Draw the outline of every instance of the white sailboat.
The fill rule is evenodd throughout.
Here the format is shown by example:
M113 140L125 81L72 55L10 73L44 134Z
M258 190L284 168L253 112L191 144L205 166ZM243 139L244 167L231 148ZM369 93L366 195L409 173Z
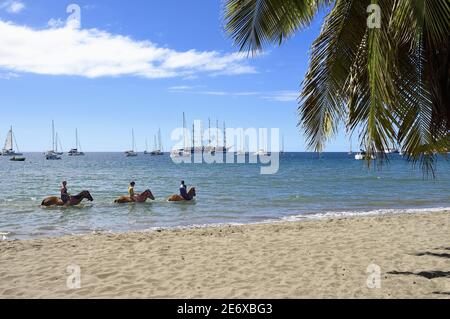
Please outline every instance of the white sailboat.
M21 156L24 155L20 153L19 150L16 152L14 149L14 145L15 139L12 126L8 132L3 150L2 151L2 156ZM18 148L17 141L16 143L15 142L17 148Z
M187 142L186 130L187 131L186 125L186 121L185 114L183 111L183 149L174 150L172 151L170 156L173 157L186 157L191 156L191 150L188 149Z
M132 150L126 151L125 154L127 157L134 157L138 156L137 152L135 150L135 143L134 130L132 130Z
M85 154L81 149L81 145L78 138L78 135L77 128L75 133L76 139L75 148L71 149L68 153L69 156L84 156Z
M154 148L152 152L149 154L152 156L159 156L164 155L163 151L162 150L161 130L159 128L158 135L158 140L155 134L154 139Z
M45 155L46 159L49 160L61 160L61 157L57 154L55 144L55 134L54 121L52 121L52 149L46 152Z
M240 138L240 148L236 153L236 155L240 156L245 155L246 155L245 146L245 142L244 131L242 130Z
M256 156L268 156L271 154L264 148L266 147L265 140L265 135L263 130L261 137L261 142L262 148L261 148L255 153L253 154Z
M359 153L355 155L355 160L365 160L369 158L369 155L364 151L363 151L359 152ZM376 156L372 154L371 156L370 154L370 159L373 160L377 159L376 158Z

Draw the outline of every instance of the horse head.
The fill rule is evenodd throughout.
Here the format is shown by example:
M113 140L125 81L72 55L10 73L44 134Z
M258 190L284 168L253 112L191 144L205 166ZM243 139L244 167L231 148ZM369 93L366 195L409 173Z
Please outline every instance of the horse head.
M83 191L82 193L84 198L85 198L92 202L94 200L89 191Z
M196 197L196 191L195 187L192 187L190 190L190 194L192 197Z
M150 200L155 200L155 198L151 191L149 189L147 190L143 193L146 197L152 199Z

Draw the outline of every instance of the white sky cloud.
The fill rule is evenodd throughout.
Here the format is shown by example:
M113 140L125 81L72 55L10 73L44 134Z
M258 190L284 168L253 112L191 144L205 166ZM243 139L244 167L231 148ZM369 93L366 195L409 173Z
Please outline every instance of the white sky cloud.
M0 9L5 9L7 12L12 13L20 13L24 8L25 10L25 5L24 3L20 1L7 0L5 1L0 1Z
M258 98L272 101L283 102L293 102L297 101L299 96L299 92L293 91L275 91L263 92L253 91L231 92L224 91L204 90L199 90L194 86L187 86L181 85L177 86L169 87L169 91L176 93L195 94L215 96L243 97L248 96L246 97L252 96Z
M0 69L16 72L24 72L48 75L57 75L80 76L91 78L119 76L139 76L147 78L190 77L200 74L215 75L222 74L233 75L255 73L255 69L249 65L246 57L238 53L225 54L215 51L201 51L193 50L181 52L168 48L161 47L149 41L136 41L127 36L117 35L95 29L78 29L67 25L63 25L61 20L52 19L48 22L49 27L44 29L35 29L0 20Z

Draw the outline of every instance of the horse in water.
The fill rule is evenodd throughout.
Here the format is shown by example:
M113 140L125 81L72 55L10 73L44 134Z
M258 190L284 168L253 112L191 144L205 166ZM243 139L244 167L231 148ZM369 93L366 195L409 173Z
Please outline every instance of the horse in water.
M49 207L50 206L76 206L80 204L84 199L86 199L92 202L93 201L93 197L91 195L89 191L84 191L77 195L72 196L71 195L69 200L65 205L64 203L60 198L55 196L49 197L47 198L42 201L41 206Z
M121 204L128 203L132 203L136 202L138 203L142 203L146 202L147 199L155 200L155 198L150 190L146 190L146 191L138 195L136 195L134 196L134 200L130 198L132 197L126 196L122 196L113 202L116 203Z
M175 202L188 201L180 195L173 195L167 200L170 202ZM191 199L195 199L193 198L196 197L196 191L195 187L191 187L193 188L190 188L187 194Z

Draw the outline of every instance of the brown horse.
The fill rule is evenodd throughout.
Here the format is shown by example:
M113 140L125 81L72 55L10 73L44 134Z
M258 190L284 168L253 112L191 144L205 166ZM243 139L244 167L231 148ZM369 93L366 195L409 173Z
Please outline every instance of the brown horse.
M134 200L132 199L128 196L123 196L114 201L116 202L114 203L122 204L127 203L131 203L135 202L140 203L146 202L147 199L155 200L155 199L151 191L150 190L146 190L146 191L138 195L136 195L134 196Z
M46 207L53 206L66 206L66 207L79 205L84 199L86 199L92 202L94 200L93 199L89 191L84 191L79 194L74 196L70 196L70 197L69 201L65 204L63 202L60 198L55 196L49 197L43 200L41 204L41 205Z
M182 196L178 195L173 195L167 200L170 202L177 202L186 201ZM191 187L188 192L188 196L193 199L195 196L196 198L196 191L195 187Z

